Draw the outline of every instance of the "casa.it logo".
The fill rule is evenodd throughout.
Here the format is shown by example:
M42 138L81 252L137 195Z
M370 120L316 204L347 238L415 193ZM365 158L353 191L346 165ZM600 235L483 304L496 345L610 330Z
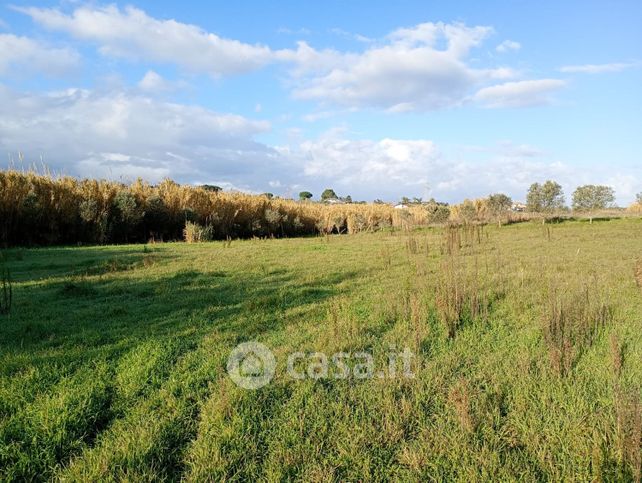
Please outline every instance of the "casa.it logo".
M276 362L274 355L265 345L257 342L247 342L239 344L230 354L227 363L227 371L232 381L240 387L246 389L255 390L263 387L270 383L275 374Z

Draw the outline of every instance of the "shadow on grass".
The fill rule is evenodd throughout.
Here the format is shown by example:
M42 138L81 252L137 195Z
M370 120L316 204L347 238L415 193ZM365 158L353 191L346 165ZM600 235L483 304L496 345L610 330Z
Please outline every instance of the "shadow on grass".
M358 276L357 272L337 273L302 283L286 270L268 274L228 274L221 272L202 272L190 270L152 279L135 278L131 276L106 279L90 278L58 280L42 285L17 287L15 297L17 304L11 317L0 320L0 351L17 357L5 358L4 375L20 370L26 361L31 365L43 363L65 365L77 360L89 361L96 357L115 356L145 340L181 337L197 339L210 332L217 331L232 342L256 338L267 332L283 329L286 322L285 311L297 308L302 318L315 310L315 306L337 293L337 283Z
M127 245L128 246L112 247L98 246L82 248L71 247L67 248L23 249L11 249L2 251L2 257L11 271L13 280L17 282L28 282L43 279L57 279L67 277L71 275L94 275L134 269L144 265L147 261L152 260L158 262L169 257L164 248L160 247L137 246Z

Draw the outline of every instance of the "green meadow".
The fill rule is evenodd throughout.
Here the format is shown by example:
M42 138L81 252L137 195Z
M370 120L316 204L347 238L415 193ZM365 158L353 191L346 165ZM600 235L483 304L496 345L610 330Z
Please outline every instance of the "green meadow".
M304 238L3 250L4 262L12 275L13 299L9 315L0 315L0 480L137 481L330 481L521 480L640 481L642 461L642 219L632 218L606 221L429 228ZM391 349L411 349L413 377L333 378L289 378L286 361L293 352L371 353L377 368L384 367ZM278 363L273 381L258 390L237 387L226 372L227 357L238 343L257 340L272 350Z

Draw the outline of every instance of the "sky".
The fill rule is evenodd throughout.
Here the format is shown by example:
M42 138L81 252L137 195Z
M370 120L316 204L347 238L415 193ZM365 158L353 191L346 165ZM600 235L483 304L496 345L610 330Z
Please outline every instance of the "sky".
M642 2L636 1L405 1L396 2L349 0L249 2L138 1L133 3L63 2L17 2L0 5L0 142L8 166L46 168L57 174L131 181L139 177L153 183L167 177L186 184L214 184L227 189L295 197L304 189L318 197L325 187L356 200L399 200L402 196L431 198L452 203L501 191L521 201L531 183L554 179L563 186L568 202L578 184L604 184L614 187L619 205L630 204L642 187Z

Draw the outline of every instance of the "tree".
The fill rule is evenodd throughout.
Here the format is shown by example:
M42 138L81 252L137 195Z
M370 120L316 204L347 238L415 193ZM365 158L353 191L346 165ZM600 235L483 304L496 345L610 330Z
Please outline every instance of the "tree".
M428 223L433 224L437 224L446 223L450 216L450 210L446 203L441 203L431 198L430 202L427 202L425 206L428 214L427 219Z
M208 185L207 184L199 186L203 189L207 191L214 192L216 193L222 191L222 188L218 186L214 185Z
M273 193L267 192L265 193L263 193L262 196L266 197L268 199L273 199L274 195Z
M489 195L487 199L488 207L490 211L493 215L498 215L507 211L511 208L512 204L512 199L508 196L504 194L499 193Z
M608 186L596 185L585 185L577 188L574 192L572 198L573 198L572 202L573 210L578 211L583 211L591 213L597 210L606 208L614 203L615 198L614 189ZM592 223L592 216L589 217Z
M352 199L350 195L347 195L343 200L347 203L352 203Z
M637 192L636 199L636 203L642 205L642 192L638 193Z
M411 202L409 198L405 196L403 198L402 196L400 203L404 205L409 205Z
M299 200L303 201L311 199L313 196L313 194L311 192L307 191L303 191L299 193Z
M330 188L327 188L322 192L321 196L321 200L336 199L338 198L334 190Z
M556 181L547 180L544 184L534 183L530 186L527 196L527 203L528 211L535 212L551 212L563 208L565 199L562 188Z

